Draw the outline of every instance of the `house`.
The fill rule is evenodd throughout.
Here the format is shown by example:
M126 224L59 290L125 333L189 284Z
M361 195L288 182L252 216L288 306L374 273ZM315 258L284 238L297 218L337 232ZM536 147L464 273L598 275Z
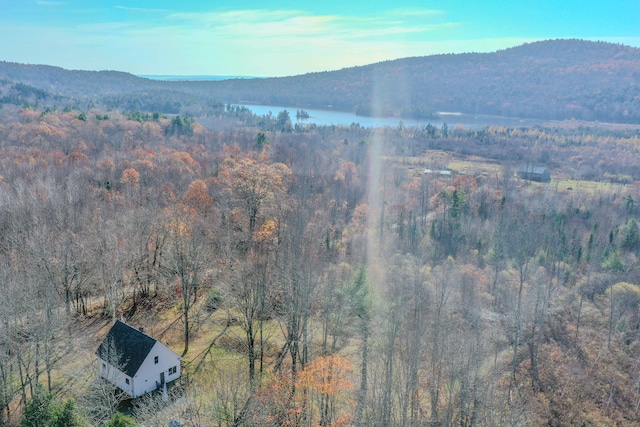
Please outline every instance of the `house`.
M516 175L519 178L531 181L544 182L549 182L551 179L550 173L546 167L538 166L526 165L522 165L517 168Z
M147 335L142 331L134 328L118 320L112 327L100 345L96 352L99 362L99 371L101 376L134 398L164 387L167 384L179 379L181 374L180 357L170 349L157 340Z

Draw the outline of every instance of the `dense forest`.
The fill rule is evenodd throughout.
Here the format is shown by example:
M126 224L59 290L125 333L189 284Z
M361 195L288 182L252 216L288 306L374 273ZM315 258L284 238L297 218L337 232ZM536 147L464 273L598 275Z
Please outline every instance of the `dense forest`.
M0 425L130 425L167 426L172 419L184 426L337 426L637 425L640 421L640 230L637 219L640 209L640 139L636 128L565 126L561 128L485 128L318 126L292 126L287 112L260 118L241 108L218 107L216 114L195 118L158 112L16 106L7 104L0 109L0 322ZM170 390L168 402L153 396L129 402L130 415L121 415L122 396L97 377L96 348L116 318L144 328L183 356L184 379ZM522 163L548 166L554 179L546 184L517 180L513 170ZM11 83L3 87L39 99L49 95Z
M574 118L581 120L640 124L640 49L616 44L578 40L548 40L524 45L492 53L474 53L407 58L359 67L280 78L235 79L222 81L155 81L116 71L70 71L55 67L0 62L0 103L22 105L26 102L35 107L57 106L87 109L91 108L156 111L160 113L190 115L217 114L222 103L275 105L293 108L327 108L367 115L432 118L440 111L456 111L464 113L561 120Z

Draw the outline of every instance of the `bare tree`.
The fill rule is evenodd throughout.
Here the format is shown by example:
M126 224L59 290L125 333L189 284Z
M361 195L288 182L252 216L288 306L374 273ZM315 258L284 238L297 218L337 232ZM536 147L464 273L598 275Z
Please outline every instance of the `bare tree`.
M188 353L189 347L191 324L191 313L196 303L200 290L207 278L206 268L208 257L206 239L203 229L194 224L190 224L178 217L173 217L172 222L173 231L168 252L167 267L176 280L176 290L179 294L181 315L184 327L183 331L184 343L183 356Z
M120 361L122 360L121 351L117 349L113 341L108 340L102 345L103 350L99 357L106 362L103 366L99 366L93 361L89 362L92 366L88 366L77 374L82 376L77 379L78 383L88 390L79 397L78 404L83 410L87 416L94 425L104 425L117 411L118 406L127 398L126 394L119 389L115 384L118 373L121 368Z

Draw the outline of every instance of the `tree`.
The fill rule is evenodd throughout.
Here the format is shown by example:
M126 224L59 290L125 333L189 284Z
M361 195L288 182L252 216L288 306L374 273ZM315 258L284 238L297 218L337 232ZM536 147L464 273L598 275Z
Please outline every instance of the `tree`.
M452 292L452 259L448 258L439 269L435 270L429 279L432 294L430 312L431 323L428 331L429 335L428 360L428 383L430 410L430 425L436 426L441 424L440 404L445 372L445 366L443 362L446 356L446 344L448 336L445 329L445 323L449 309Z
M75 400L71 399L67 399L62 405L57 405L53 413L52 420L49 427L84 427L89 425L87 421L79 414Z
M187 191L183 199L183 203L187 206L197 211L200 215L207 216L211 211L213 204L213 198L207 194L207 183L203 180L194 180L189 186Z
M299 375L298 380L298 387L302 390L309 392L317 399L317 403L320 411L320 418L318 424L321 426L329 426L334 425L335 421L338 417L337 398L338 394L348 391L353 390L353 385L348 378L352 370L352 368L348 361L336 354L328 356L321 357L310 362ZM310 418L313 419L313 414L309 413Z
M182 356L186 355L189 349L191 311L196 303L200 289L204 284L207 278L206 269L207 257L206 244L204 230L195 223L195 219L190 211L185 209L180 216L178 211L170 219L171 238L167 263L167 267L175 279L174 289L180 301L179 305L184 327L183 331L184 345Z
M251 391L251 385L249 384L245 368L239 364L233 364L217 371L210 379L212 388L215 390L213 400L211 406L212 417L219 427L230 427L242 425L246 422L247 412L252 399L250 395Z
M193 129L194 119L190 117L182 117L178 115L171 120L171 125L167 128L166 133L167 135L178 136L193 136Z
M635 218L630 218L627 222L621 229L621 235L624 237L621 243L621 247L630 251L634 251L640 249L640 228Z
M121 185L122 183L124 187L128 196L132 197L135 189L139 187L140 178L140 174L136 169L132 168L128 168L123 171L120 179Z
M86 392L79 397L78 405L82 408L88 419L95 425L103 425L109 421L118 411L118 406L128 397L115 384L115 380L121 369L121 360L123 360L121 351L117 349L113 341L110 340L104 343L102 352L100 358L106 362L105 366L101 366L95 370L87 372L83 371L78 373L80 377L77 380L85 387Z
M281 317L285 342L280 352L276 368L281 366L284 356L289 355L291 376L294 388L298 371L304 367L309 359L310 344L309 323L323 265L317 251L317 247L307 242L322 242L321 231L309 226L309 219L310 213L307 206L298 206L287 219L282 236L280 260L280 266L278 280L280 286L278 290L282 303L277 306L276 310Z
M611 338L614 325L617 332L623 337L626 344L631 344L638 335L637 331L640 324L640 316L638 312L640 304L640 286L624 282L620 282L612 286L609 293L610 307L608 344L611 345Z
M220 174L219 180L223 185L223 190L234 205L244 210L248 224L246 239L250 239L259 225L258 221L263 211L272 212L276 203L282 202L286 193L288 180L291 174L289 167L281 163L270 163L265 158L259 161L249 158L245 158L238 161L231 159L226 159ZM244 224L237 224L243 227Z
M109 421L106 425L106 427L134 427L138 425L133 417L126 416L119 412L117 412Z
M0 269L0 291L5 297L0 302L0 425L5 425L5 420L11 419L11 403L18 390L16 377L17 349L19 349L19 343L15 336L14 319L18 317L19 308L15 303L15 295L13 291L13 275L10 269L7 265L3 265Z
M269 145L269 141L267 137L264 132L259 132L256 136L255 143L256 141L256 146L259 152L263 150L263 148L267 145Z
M52 417L53 401L53 397L50 393L46 393L40 386L36 386L30 400L25 404L20 422L21 427L49 427Z
M519 360L519 353L522 336L524 312L525 285L530 276L533 262L532 257L537 252L540 235L539 233L540 225L534 215L529 215L521 206L514 211L507 226L508 244L508 252L511 256L510 262L517 273L517 277L515 301L512 307L513 324L511 326L512 359L511 374L511 386L516 388L517 382L516 373Z
M63 402L58 402L51 393L45 392L40 385L34 388L34 393L31 398L25 403L20 421L20 427L88 427L88 423L80 414L73 399L68 399Z
M28 242L29 255L33 260L33 265L38 267L38 273L42 281L53 286L64 303L66 319L69 324L73 307L77 313L86 314L86 298L88 291L87 286L93 277L96 260L92 251L92 247L82 238L84 230L81 219L86 212L86 202L80 201L80 189L69 183L66 195L51 195L51 209L42 207L34 219L40 225L37 233L33 234Z
M246 346L248 362L248 377L251 390L256 387L256 362L262 360L262 335L263 322L267 315L267 294L270 283L270 263L267 261L255 266L243 263L237 268L238 272L233 279L234 283L234 296L241 320L240 325L244 333L244 339ZM260 376L262 372L261 364L259 370Z
M276 125L280 131L285 132L290 132L292 129L292 124L289 113L287 110L282 110L284 111L279 112L276 119Z
M342 288L338 290L339 297L342 303L342 314L335 319L339 328L346 324L350 324L354 323L354 329L361 340L360 357L360 383L357 392L356 406L353 419L355 425L359 426L363 424L364 412L368 389L369 349L369 340L372 305L365 267L360 267L353 275ZM339 335L340 331L333 331L334 341ZM335 305L327 305L327 309L332 310Z

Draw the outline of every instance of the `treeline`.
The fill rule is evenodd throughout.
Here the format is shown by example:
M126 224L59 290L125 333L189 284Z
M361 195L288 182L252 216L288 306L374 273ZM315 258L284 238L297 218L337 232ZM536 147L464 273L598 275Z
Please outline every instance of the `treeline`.
M409 128L312 127L287 129L251 127L208 130L194 121L159 115L143 121L115 112L90 111L82 121L77 113L4 109L0 110L0 292L0 424L11 425L40 393L53 392L56 402L66 402L94 425L106 425L117 412L117 405L89 367L100 337L82 336L82 328L121 317L148 326L164 318L177 353L182 353L190 381L164 405L152 399L137 402L134 415L142 425L167 425L172 418L186 425L350 425L421 426L634 424L640 422L637 361L640 325L639 212L640 187L635 183L617 191L557 192L552 185L525 185L506 172L489 176L473 173L446 176L416 173L400 160L409 153L426 154L431 144L446 141L479 148L492 139L536 146L553 139L558 152L593 137L593 150L601 143L599 133L541 130ZM611 146L629 146L613 137Z

